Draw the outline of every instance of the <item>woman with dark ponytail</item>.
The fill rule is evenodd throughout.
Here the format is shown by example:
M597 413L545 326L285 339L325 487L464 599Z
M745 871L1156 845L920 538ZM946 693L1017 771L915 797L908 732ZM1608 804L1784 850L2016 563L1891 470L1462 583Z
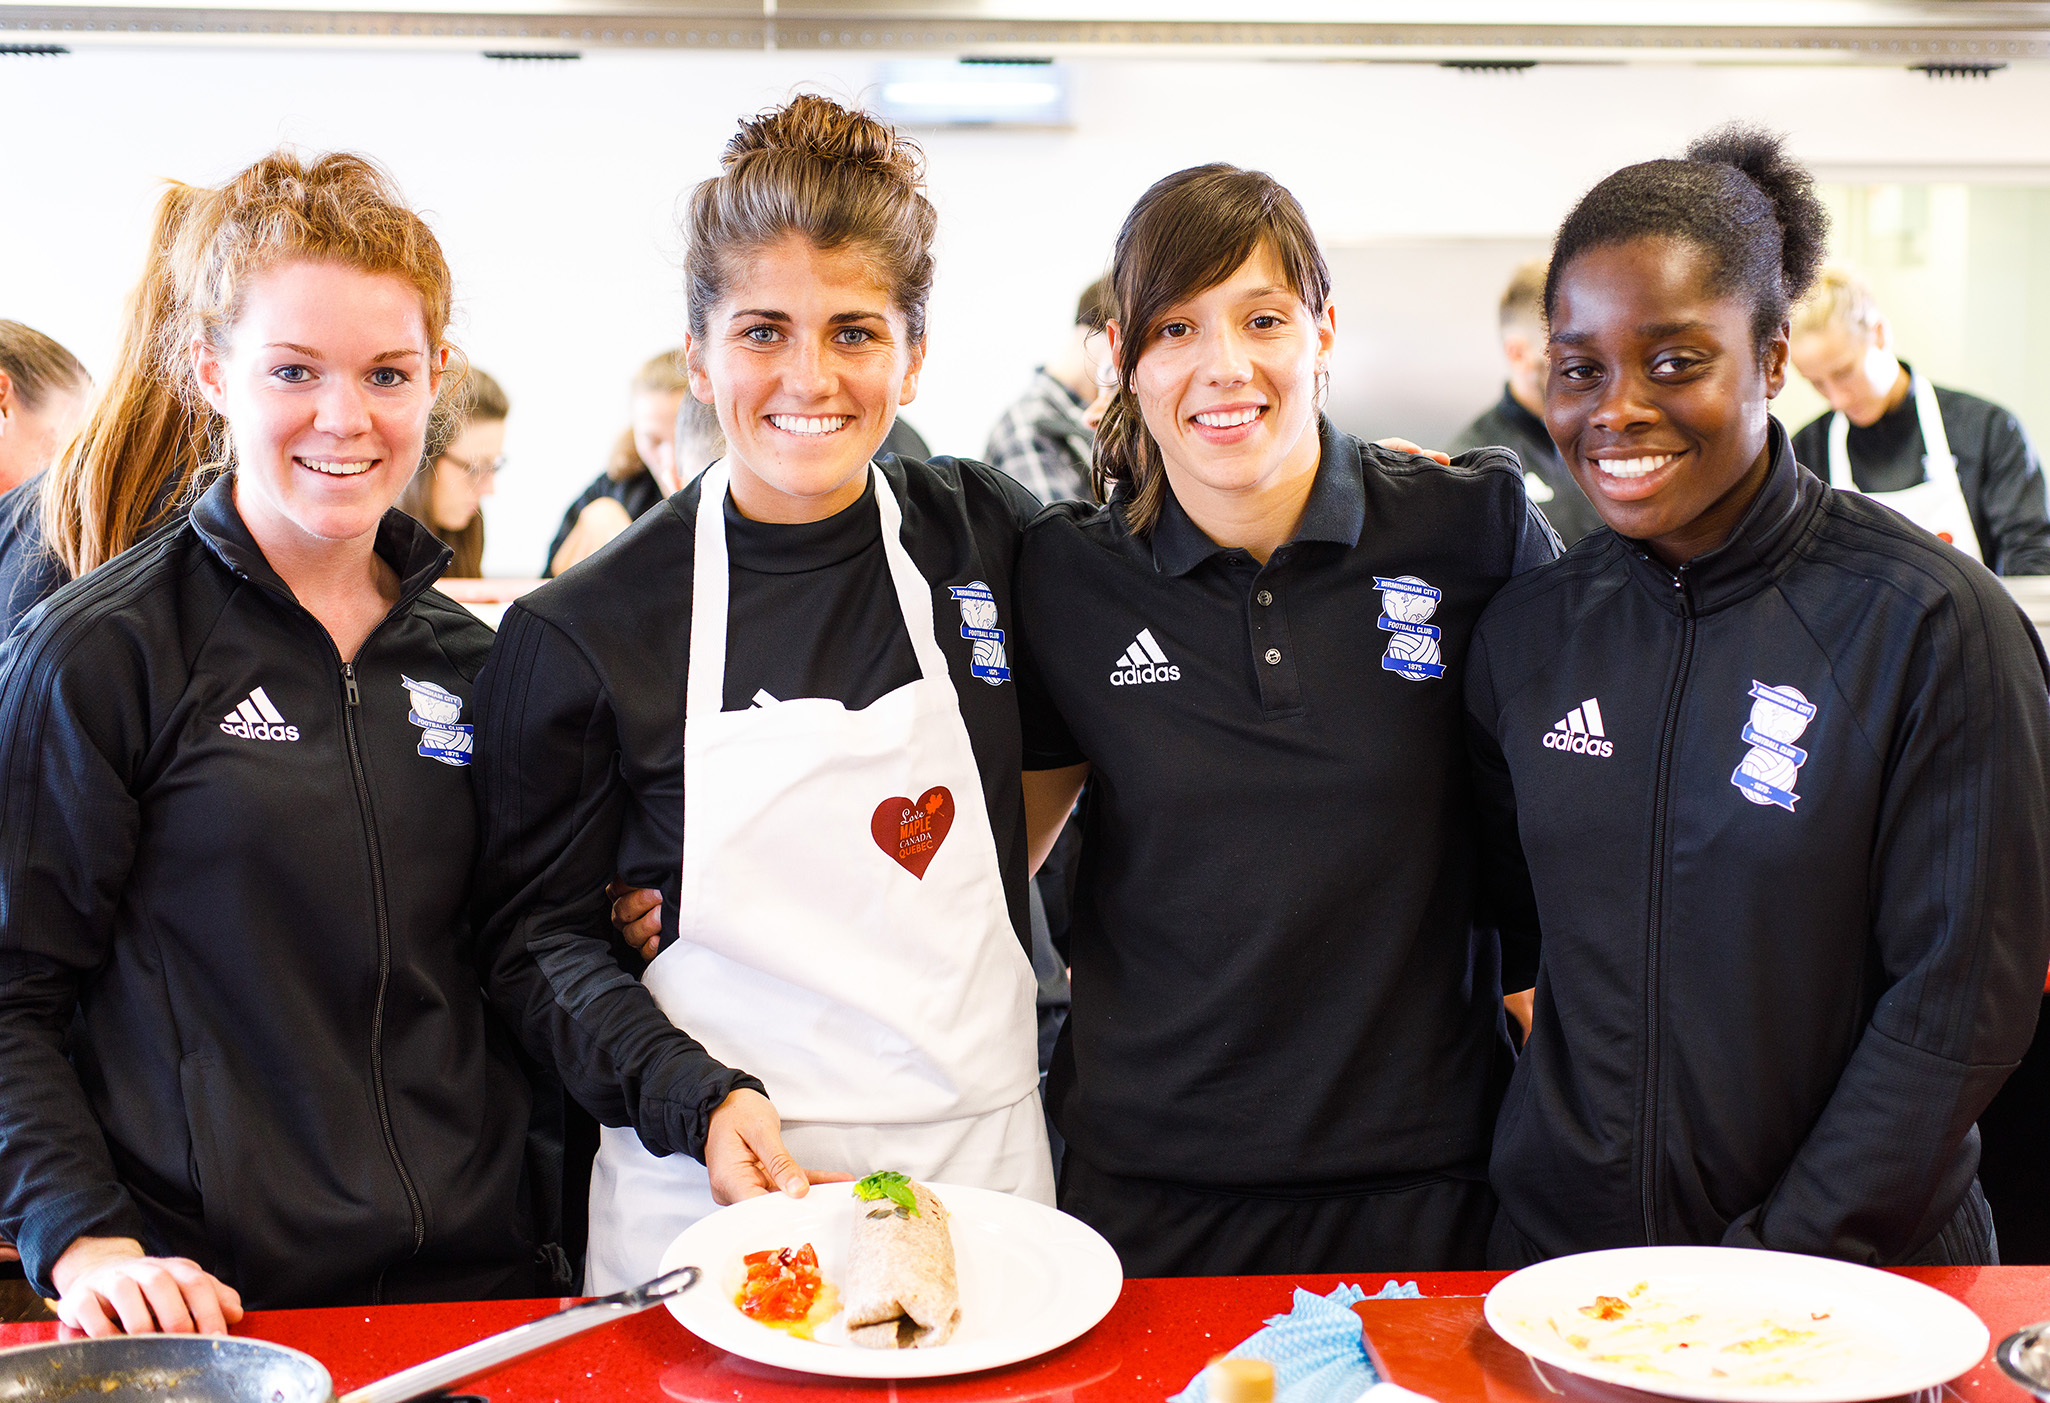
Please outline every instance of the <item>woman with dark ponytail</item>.
M1498 593L1475 633L1465 685L1478 788L1490 831L1488 882L1507 933L1543 934L1533 1030L1504 1104L1491 1169L1502 1210L1489 1249L1497 1266L1632 1243L1714 1243L1805 1252L1872 1264L1995 1262L1995 1226L1976 1182L1977 1118L2030 1043L2049 943L2050 668L2024 617L1983 566L1869 498L1833 490L1799 464L1769 406L1787 376L1789 307L1811 284L1823 252L1827 220L1804 171L1772 136L1737 127L1604 179L1566 217L1549 266L1547 429L1605 523L1555 566Z
M588 1288L609 1291L647 1278L675 1234L719 1203L885 1168L1052 1201L1052 1172L1038 1088L1016 688L1011 679L1011 576L1021 527L1039 504L993 468L943 458L925 462L880 451L922 365L936 213L923 194L917 148L876 119L809 94L740 124L717 175L690 195L686 361L692 394L717 408L726 454L586 562L512 607L484 676L479 765L487 837L478 895L498 978L521 992L531 1047L605 1125L592 1176ZM662 946L638 982L618 964L603 890L614 871L661 892Z
M1557 552L1511 454L1486 448L1452 466L1351 438L1319 412L1336 326L1326 266L1301 205L1267 174L1214 164L1164 177L1130 211L1114 251L1112 341L1119 386L1099 429L1095 470L1106 507L1064 502L1034 520L1022 548L1018 604L1028 643L1020 663L1026 706L1027 803L1057 826L1084 773L1091 775L1070 937L1074 1003L1051 1066L1048 1101L1066 1143L1060 1203L1105 1234L1132 1275L1204 1275L1478 1267L1494 1210L1482 1166L1510 1051L1500 994L1529 988L1528 970L1503 972L1492 933L1478 933L1470 893L1477 832L1466 790L1460 683L1470 628L1497 587Z

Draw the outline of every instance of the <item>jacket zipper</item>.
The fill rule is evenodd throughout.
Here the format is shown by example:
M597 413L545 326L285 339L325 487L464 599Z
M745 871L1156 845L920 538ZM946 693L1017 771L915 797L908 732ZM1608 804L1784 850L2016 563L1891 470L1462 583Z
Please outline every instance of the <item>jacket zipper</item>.
M1642 1100L1643 1131L1641 1135L1641 1199L1646 1245L1658 1245L1657 1167L1660 1159L1658 1104L1660 1065L1660 954L1671 771L1678 717L1691 663L1695 623L1683 565L1673 581L1682 620L1680 644L1672 685L1662 721L1655 784L1646 935L1645 1004L1646 1036Z
M345 732L355 787L369 851L378 940L378 982L374 1007L371 1052L374 1099L384 1140L409 1204L413 1222L415 1255L424 1245L424 1214L419 1196L398 1148L389 1108L382 1061L382 1032L391 963L391 945L388 904L380 842L362 758L358 719L361 701L352 661L341 664L345 694ZM382 1275L376 1293L381 1296Z

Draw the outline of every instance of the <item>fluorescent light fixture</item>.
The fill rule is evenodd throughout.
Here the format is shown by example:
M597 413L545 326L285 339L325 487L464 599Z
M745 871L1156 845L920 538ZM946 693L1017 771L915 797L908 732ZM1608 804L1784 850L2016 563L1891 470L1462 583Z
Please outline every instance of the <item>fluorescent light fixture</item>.
M1065 125L1068 121L1066 72L1060 65L1047 61L904 61L884 65L878 113L893 123L916 126L1023 125L1038 126Z

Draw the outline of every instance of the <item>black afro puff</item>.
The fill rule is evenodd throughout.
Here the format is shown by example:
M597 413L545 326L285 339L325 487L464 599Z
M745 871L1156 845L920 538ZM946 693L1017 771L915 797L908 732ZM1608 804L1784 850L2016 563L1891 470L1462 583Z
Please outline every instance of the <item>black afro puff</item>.
M1543 300L1549 318L1561 270L1581 252L1647 236L1688 239L1709 254L1716 293L1740 291L1751 301L1753 334L1762 350L1812 284L1824 259L1829 220L1808 171L1787 153L1783 136L1734 122L1694 140L1683 159L1661 159L1626 167L1603 179L1576 204L1557 232Z

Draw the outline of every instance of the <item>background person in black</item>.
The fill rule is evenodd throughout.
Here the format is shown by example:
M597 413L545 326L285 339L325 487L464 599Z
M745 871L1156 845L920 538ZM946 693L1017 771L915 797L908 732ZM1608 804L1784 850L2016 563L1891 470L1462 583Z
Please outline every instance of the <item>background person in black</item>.
M2020 422L2003 407L1961 391L1932 385L1940 428L1954 466L1929 468L1915 372L1894 356L1890 327L1868 288L1843 269L1825 269L1813 294L1794 309L1791 342L1792 364L1833 407L1793 435L1796 459L1827 481L1870 494L1981 559L1997 575L2050 575L2050 500L2040 459ZM1964 519L1934 515L1920 499L1944 495L1953 473ZM1833 426L1840 415L1850 482L1837 478L1832 449Z
M233 463L184 518L59 592L27 617L0 654L0 771L8 775L0 897L0 1234L18 1242L31 1281L86 1332L219 1331L249 1304L284 1307L533 1294L545 1289L522 1155L529 1101L510 1037L487 1013L465 917L474 824L463 704L490 637L472 616L428 589L448 559L438 541L391 505L420 462L445 361L452 279L431 232L360 157L274 154L218 189L173 191L191 216L161 271L179 280L156 383L182 392L174 441L218 441Z
M1546 364L1542 296L1546 270L1545 259L1532 259L1518 267L1504 291L1499 307L1499 329L1507 372L1502 395L1496 404L1481 414L1449 445L1454 454L1487 445L1503 445L1515 452L1523 468L1527 492L1568 548L1603 523L1567 470L1545 430L1542 418Z
M1494 1265L1632 1244L1700 1243L1806 1252L1873 1264L1994 1262L1994 1227L1975 1182L1976 1119L2030 1041L2050 937L2050 670L2025 618L1988 571L1859 495L1832 491L1797 463L1768 403L1785 381L1789 306L1815 274L1827 221L1806 174L1770 137L1736 128L1694 143L1685 161L1654 161L1615 172L1581 200L1559 230L1548 291L1550 432L1609 525L1548 570L1503 588L1475 630L1466 690L1496 908L1511 931L1543 935L1533 1030L1501 1113L1491 1171L1503 1207L1489 1251Z
M1029 797L1036 851L1048 844L1084 775L1090 781L1071 933L1073 1008L1055 1051L1048 1097L1066 1144L1060 1204L1104 1233L1134 1276L1477 1267L1494 1209L1483 1171L1494 1108L1510 1064L1494 936L1476 926L1469 895L1474 855L1458 697L1468 628L1501 582L1558 550L1509 455L1487 449L1457 467L1350 439L1321 418L1317 400L1336 333L1325 263L1296 199L1267 175L1215 164L1167 176L1140 198L1121 230L1113 260L1115 397L1099 429L1097 472L1108 505L1057 504L1027 529L1019 570Z

